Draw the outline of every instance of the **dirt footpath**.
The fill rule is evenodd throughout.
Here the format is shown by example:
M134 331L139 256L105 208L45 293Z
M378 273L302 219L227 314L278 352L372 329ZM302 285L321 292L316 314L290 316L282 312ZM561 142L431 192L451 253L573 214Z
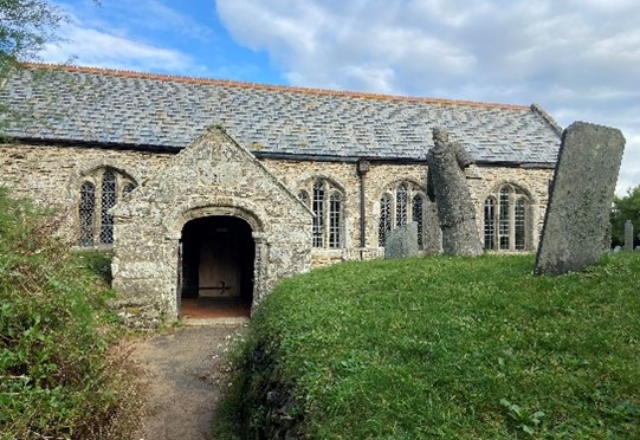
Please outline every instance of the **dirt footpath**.
M146 400L142 428L134 440L212 440L211 428L213 412L221 396L221 390L229 384L226 360L226 353L232 341L244 332L245 327L241 325L221 326L183 327L153 336L136 344L132 353L132 360L145 371L143 378L145 382Z

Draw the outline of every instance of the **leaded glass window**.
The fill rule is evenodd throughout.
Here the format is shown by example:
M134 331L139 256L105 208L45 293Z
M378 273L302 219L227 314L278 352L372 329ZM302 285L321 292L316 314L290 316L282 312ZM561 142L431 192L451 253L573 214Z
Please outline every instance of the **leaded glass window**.
M330 219L329 230L329 248L339 248L341 245L341 196L337 193L333 193L330 198L329 221Z
M385 246L386 239L388 234L391 230L391 223L392 225L391 216L391 195L385 194L380 200L380 211L379 234L379 246Z
M325 189L323 181L316 181L313 190L313 211L315 215L313 223L313 247L323 247L323 237L324 215L324 207Z
M113 216L107 212L116 204L116 177L114 171L108 170L103 173L102 184L101 209L101 225L100 242L103 244L113 244Z
M426 197L424 190L418 185L409 181L403 181L389 184L384 190L385 194L380 200L380 222L378 226L378 245L383 247L387 237L392 228L403 226L413 222L417 222L417 231L418 235L417 240L419 248L424 246L425 230L425 226L424 209Z
M424 200L422 196L418 194L414 196L412 205L412 219L417 225L417 242L419 247L423 247L423 233L424 229L423 218L423 210Z
M95 186L89 182L84 182L81 187L81 195L79 209L80 230L79 239L79 246L89 246L93 244L95 232L94 225L95 203Z
M509 189L503 188L500 192L499 221L499 241L501 250L509 250L510 226L509 194Z
M312 245L316 248L341 248L344 244L345 239L344 234L344 194L337 184L326 178L315 178L308 181L298 189L298 197L305 205L309 206L315 215L312 225Z
M396 193L396 226L402 226L407 224L407 206L408 202L407 199L408 196L407 185L403 183L398 185Z
M303 203L307 206L309 206L309 194L307 191L303 190L298 193L298 196Z
M298 189L298 197L305 205L309 206L315 215L313 220L311 233L312 239L312 244L314 248L325 248L336 249L344 246L345 237L344 226L344 194L338 185L329 179L320 177L308 181Z
M515 204L515 250L525 250L525 201L522 199L518 199Z
M495 243L494 239L495 229L495 201L492 197L485 199L484 210L484 249L491 250L495 249Z
M80 188L80 198L78 208L78 245L83 246L91 246L96 244L105 245L113 245L113 231L114 221L113 216L109 214L109 210L116 205L120 198L128 194L135 189L136 183L130 178L112 168L101 168L85 176L86 180L82 184Z
M501 250L522 251L527 250L530 222L528 218L529 214L530 199L523 190L513 184L505 184L497 189L496 194L490 196L485 200L484 211L484 249L489 250Z

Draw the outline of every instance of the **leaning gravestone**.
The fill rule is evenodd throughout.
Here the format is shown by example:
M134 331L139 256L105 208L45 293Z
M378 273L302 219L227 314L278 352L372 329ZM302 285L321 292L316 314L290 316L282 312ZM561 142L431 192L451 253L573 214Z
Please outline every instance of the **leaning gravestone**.
M634 239L633 230L633 225L631 221L627 220L625 223L624 228L624 242L625 250L628 251L633 251L633 243Z
M389 235L385 243L385 259L394 259L407 257L415 255L419 253L419 248L417 238L418 231L416 222L414 222L401 226L393 230Z
M603 244L609 220L609 213L624 149L625 140L620 130L582 122L574 122L564 131L555 172L534 272L538 274L560 274L572 271L578 271L597 263L606 250Z
M615 246L614 250L613 248L613 253L619 253L621 251L621 247L619 246Z
M476 256L483 253L480 242L474 208L466 178L465 169L473 163L473 159L459 143L449 141L449 135L446 129L436 127L432 131L434 145L427 154L427 194L430 200L436 203L442 236L442 247L445 254L464 256Z

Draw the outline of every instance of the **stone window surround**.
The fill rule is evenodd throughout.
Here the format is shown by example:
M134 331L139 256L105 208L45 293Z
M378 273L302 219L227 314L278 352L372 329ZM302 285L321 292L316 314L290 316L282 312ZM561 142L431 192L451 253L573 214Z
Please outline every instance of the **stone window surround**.
M534 213L535 201L530 192L526 188L519 184L511 181L505 181L493 186L492 190L482 198L482 215L481 219L482 223L481 232L483 249L487 252L531 252L533 249L533 230L534 226L533 221L535 217ZM501 191L508 189L508 235L508 249L501 249L500 238L500 201ZM524 200L524 246L520 249L516 249L516 203ZM486 207L489 200L493 201L493 248L486 248Z
M113 247L113 243L103 243L101 239L102 206L103 202L102 189L103 177L107 171L113 172L115 176L115 183L116 203L123 197L129 194L132 190L131 185L135 188L138 184L136 179L132 175L121 168L107 163L101 163L96 166L92 166L88 169L80 173L75 180L74 184L77 200L74 219L77 226L77 230L76 237L80 238L81 234L82 221L80 217L80 210L82 202L82 187L87 183L93 186L95 200L93 206L94 210L93 217L93 242L90 244L83 244L77 241L75 248L82 249L111 250Z
M390 225L392 230L397 227L397 202L396 198L400 185L406 185L407 193L407 199L406 214L408 223L413 221L413 203L415 195L422 197L422 226L421 230L422 236L422 247L426 246L427 240L426 234L428 230L427 219L428 221L428 215L427 211L428 207L426 189L421 185L411 179L399 179L388 183L380 193L376 199L374 211L376 215L374 220L375 242L380 248L384 248L380 243L380 222L382 218L381 205L382 200L385 196L390 198Z
M312 252L316 250L324 250L338 252L346 247L347 240L346 213L346 208L347 200L345 188L334 179L325 175L318 174L306 178L296 186L296 193L299 199L312 210L314 206L314 188L316 184L320 182L324 184L324 194L322 202L322 225L320 238L323 245L317 246L317 238L313 238L314 242L312 248ZM332 197L339 196L339 212L338 210L339 222L338 231L339 237L336 244L336 240L332 238L332 215L336 213L332 208ZM317 224L314 220L313 227L314 232ZM335 233L335 226L333 230Z

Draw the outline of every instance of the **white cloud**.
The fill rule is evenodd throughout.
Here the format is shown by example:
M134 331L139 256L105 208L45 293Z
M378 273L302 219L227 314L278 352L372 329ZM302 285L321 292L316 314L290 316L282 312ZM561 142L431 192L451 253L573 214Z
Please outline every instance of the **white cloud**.
M190 69L193 65L192 59L180 52L135 42L125 38L104 33L96 30L70 26L65 33L65 42L57 45L49 44L40 55L41 60L54 63L64 63L70 61L76 64L108 68L145 71L160 70L175 72L183 72Z
M481 100L526 104L537 101L564 126L575 120L584 120L619 127L628 139L620 179L620 192L627 186L640 184L640 96L638 85L640 75L640 4L635 0L571 0L565 3L546 0L362 0L348 2L333 0L300 0L293 6L286 0L216 0L218 15L237 43L253 49L267 51L272 61L296 85Z

